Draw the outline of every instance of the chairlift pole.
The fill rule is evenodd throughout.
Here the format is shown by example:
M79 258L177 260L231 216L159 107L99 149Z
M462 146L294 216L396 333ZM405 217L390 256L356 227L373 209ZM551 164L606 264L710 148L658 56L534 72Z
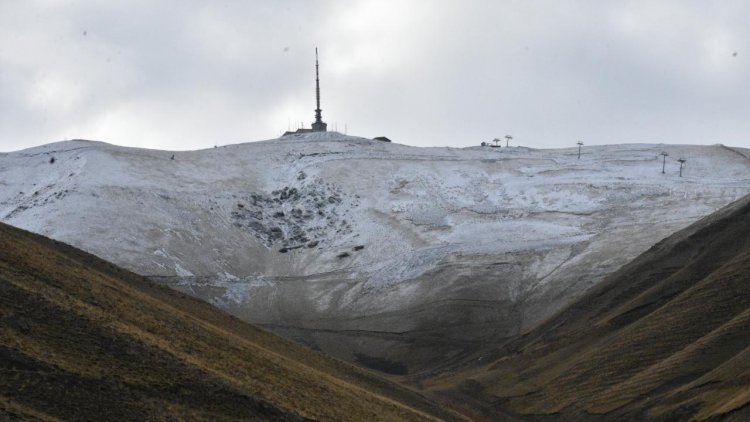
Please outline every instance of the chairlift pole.
M682 174L683 166L686 161L684 158L681 158L677 160L680 162L680 166L679 177L682 177Z
M578 148L578 160L580 160L581 154L581 148L583 144L582 140L577 142Z
M663 153L659 154L663 156L663 165L662 174L665 174L665 166L666 158L669 154L665 152L661 152Z
M513 139L513 137L509 135L507 135L505 136L506 142L506 149L509 145L508 144L510 139Z

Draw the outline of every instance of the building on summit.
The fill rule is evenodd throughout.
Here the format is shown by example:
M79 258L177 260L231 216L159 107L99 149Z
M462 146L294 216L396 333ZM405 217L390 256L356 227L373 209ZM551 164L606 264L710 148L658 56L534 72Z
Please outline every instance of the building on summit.
M319 74L318 53L316 47L315 51L316 63L315 61L316 78L316 103L317 107L315 110L315 121L312 123L311 128L301 128L294 131L287 131L282 136L315 132L327 132L327 124L322 121L322 111L320 105L320 93Z

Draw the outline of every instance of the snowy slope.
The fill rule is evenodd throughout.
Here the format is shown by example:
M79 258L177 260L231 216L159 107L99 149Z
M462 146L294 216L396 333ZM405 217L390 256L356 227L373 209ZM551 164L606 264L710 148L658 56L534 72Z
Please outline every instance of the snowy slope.
M490 330L501 337L535 325L603 277L672 232L750 192L747 151L718 146L626 145L584 147L580 161L576 149L538 150L523 148L419 148L368 140L329 132L188 152L172 152L127 148L86 141L60 142L0 156L0 220L75 245L128 268L208 300L240 316L325 349L344 343L335 333L357 336L350 351L336 351L341 357L356 360L362 355L354 348L388 350L384 358L399 362L406 350L380 334L426 332L463 340L475 338ZM684 177L678 177L677 157L687 158ZM666 175L661 173L661 151L669 152ZM376 341L367 333L380 333Z

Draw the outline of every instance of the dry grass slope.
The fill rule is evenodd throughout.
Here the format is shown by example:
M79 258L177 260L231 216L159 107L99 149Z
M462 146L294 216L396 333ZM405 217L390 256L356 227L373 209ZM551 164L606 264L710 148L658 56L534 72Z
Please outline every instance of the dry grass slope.
M658 420L750 420L750 233L750 196L666 239L610 277L581 299L534 330L507 343L486 366L463 369L429 381L427 386L450 401L466 400L486 414L500 411L531 419Z
M0 419L77 420L335 420L453 420L457 417L416 393L353 366L329 358L237 320L204 303L159 286L93 256L63 244L0 224Z

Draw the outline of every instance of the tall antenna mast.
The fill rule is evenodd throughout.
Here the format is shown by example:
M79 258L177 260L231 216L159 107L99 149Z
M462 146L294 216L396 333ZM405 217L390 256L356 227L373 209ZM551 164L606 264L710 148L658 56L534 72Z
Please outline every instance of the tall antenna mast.
M320 94L319 73L318 52L316 46L315 50L315 54L316 60L315 64L316 72L316 104L317 108L315 110L315 121L312 125L312 131L327 131L327 124L322 121L322 111L320 105Z
M316 68L316 103L317 107L315 111L316 111L316 123L321 122L322 117L321 115L322 111L320 107L320 94L319 75L319 71L318 52L316 46L315 50L316 62L315 66Z

